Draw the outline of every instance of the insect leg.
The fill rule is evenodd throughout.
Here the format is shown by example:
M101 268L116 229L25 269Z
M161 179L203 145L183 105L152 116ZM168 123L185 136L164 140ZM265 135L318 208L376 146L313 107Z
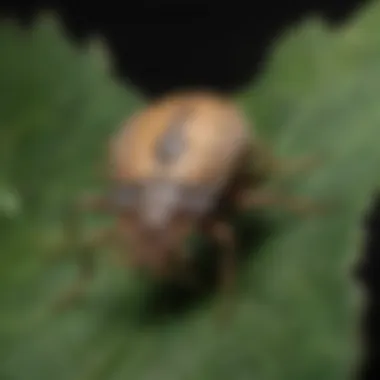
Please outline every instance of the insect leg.
M274 191L263 187L264 183L285 180L300 173L309 171L318 167L322 162L321 158L314 156L304 156L296 158L284 159L276 157L270 149L260 141L255 143L249 152L248 159L244 165L233 194L234 202L237 207L241 209L256 208L262 208L275 206L287 209L289 211L300 214L313 214L326 211L326 205L318 204L314 200L299 196L291 196L283 194L280 190Z
M277 206L285 209L291 212L299 214L318 214L326 211L326 206L306 197L297 196L295 197L285 195L264 189L255 190L257 189L247 189L238 193L235 199L237 206L242 209L257 208L263 208Z
M277 179L284 179L288 178L304 173L309 172L321 166L322 161L319 157L313 156L301 156L303 157L294 158L278 159L274 169L274 173Z
M85 286L92 278L94 270L94 251L97 246L101 245L112 237L115 232L108 228L95 231L89 239L83 239L82 230L81 215L87 211L102 211L107 209L106 199L101 196L95 196L86 194L74 201L70 206L65 209L63 220L64 237L62 245L58 256L62 256L62 251L71 251L76 253L77 257L79 272L78 278L72 286L61 298L57 303L55 308L60 310L66 308L75 301L83 294Z
M96 195L85 194L69 204L64 210L62 217L63 231L63 238L56 250L51 256L52 259L58 259L64 256L66 252L75 249L75 244L80 240L81 230L81 217L85 212L96 211L107 211L109 208L105 197Z
M115 233L114 229L110 228L103 228L94 232L90 238L82 242L77 248L77 260L79 273L77 278L69 289L62 295L54 306L57 311L61 311L69 308L72 304L81 299L84 295L86 286L92 279L94 275L95 263L95 256L94 254L96 249L109 241L114 237Z
M317 155L307 155L299 157L289 158L278 157L273 151L269 144L268 144L262 140L258 140L253 142L247 154L247 168L253 172L250 174L255 176L260 173L261 173L265 176L273 177L272 176L288 177L312 170L320 167L324 160L323 156Z

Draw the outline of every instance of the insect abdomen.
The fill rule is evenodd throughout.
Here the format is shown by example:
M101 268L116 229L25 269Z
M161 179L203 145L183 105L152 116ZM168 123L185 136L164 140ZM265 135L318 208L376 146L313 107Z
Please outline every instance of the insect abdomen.
M117 135L111 152L117 175L121 178L139 182L144 181L157 177L163 177L181 184L195 185L208 184L227 180L233 173L243 153L247 148L249 141L249 135L242 116L232 103L215 95L191 93L168 97L150 106L134 119L131 124Z

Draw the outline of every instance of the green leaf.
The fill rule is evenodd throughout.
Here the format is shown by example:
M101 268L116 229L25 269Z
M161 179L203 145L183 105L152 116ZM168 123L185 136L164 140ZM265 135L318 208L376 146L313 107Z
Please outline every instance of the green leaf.
M5 216L8 218L14 218L19 216L21 212L22 205L21 204L21 200L17 193L13 190L6 186L0 186L0 216Z
M358 288L351 277L352 266L358 260L363 239L361 223L379 183L380 141L380 46L376 32L380 17L380 3L376 2L340 28L333 28L316 18L305 21L279 38L259 79L236 98L247 112L259 134L269 141L278 157L321 156L324 160L322 167L288 182L284 188L292 193L335 202L336 206L328 215L301 219L281 212L247 216L239 232L242 250L250 253L242 263L234 320L222 332L215 323L214 307L217 303L216 293L210 293L205 302L198 298L180 315L170 303L175 294L169 291L160 297L150 285L136 279L132 271L115 265L107 252L99 255L97 275L82 306L60 315L51 313L51 305L75 278L75 262L72 256L54 265L48 257L61 234L59 212L69 199L80 191L98 187L97 169L104 158L107 138L127 116L143 104L136 91L117 83L110 73L112 63L105 49L94 43L87 48L71 44L55 19L45 16L37 21L32 29L24 29L11 22L0 24L0 150L1 178L4 190L0 196L2 210L9 207L9 194L16 194L22 202L21 213L15 218L1 218L0 315L0 378L8 380L143 379L176 379L344 380L358 367L360 357L359 319L363 301Z

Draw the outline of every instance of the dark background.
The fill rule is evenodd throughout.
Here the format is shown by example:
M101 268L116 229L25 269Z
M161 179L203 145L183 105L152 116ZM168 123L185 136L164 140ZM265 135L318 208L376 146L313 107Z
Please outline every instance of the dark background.
M237 91L259 72L267 49L279 33L287 26L313 13L320 13L333 24L344 22L357 7L368 1L345 1L329 0L318 1L280 2L268 1L261 3L238 0L222 3L215 0L202 1L190 0L146 0L139 2L123 2L117 6L108 2L92 3L88 6L78 3L60 2L31 2L21 5L14 2L7 6L3 2L1 6L2 13L16 16L28 22L37 9L54 9L59 12L73 37L82 39L91 34L96 33L104 35L115 57L118 73L123 79L132 81L147 97L155 97L178 87L201 86L228 92ZM364 317L363 330L367 347L366 357L361 370L361 379L380 379L380 373L375 364L380 358L376 351L376 342L380 335L378 324L380 320L379 306L380 298L374 294L377 287L376 273L380 273L380 258L375 254L380 252L380 239L375 232L380 230L380 201L365 223L369 232L366 252L357 271L359 279L365 284L370 297L368 309Z

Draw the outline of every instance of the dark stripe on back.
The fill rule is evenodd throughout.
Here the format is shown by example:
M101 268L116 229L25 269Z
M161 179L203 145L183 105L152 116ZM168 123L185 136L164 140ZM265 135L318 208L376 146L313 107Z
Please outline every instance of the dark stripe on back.
M191 112L188 108L182 109L176 114L161 138L157 142L155 149L155 154L156 158L159 163L164 165L168 165L176 161L187 148L185 131L186 123L189 119Z

